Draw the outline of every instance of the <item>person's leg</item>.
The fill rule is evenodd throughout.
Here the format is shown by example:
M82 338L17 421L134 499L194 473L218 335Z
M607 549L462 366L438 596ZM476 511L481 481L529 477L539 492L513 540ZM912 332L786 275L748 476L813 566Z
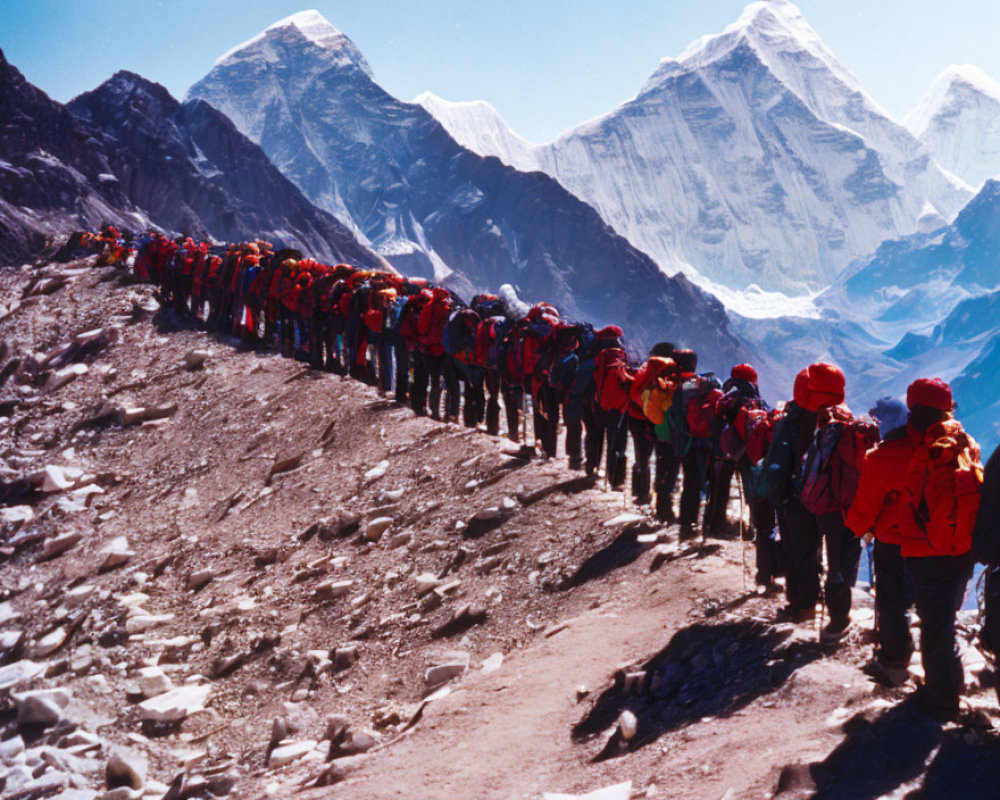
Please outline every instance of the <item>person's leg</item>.
M673 523L676 519L673 507L673 494L681 464L670 441L655 441L656 465L655 490L656 494L656 515L658 520Z
M946 556L905 559L913 581L917 611L921 624L920 644L922 665L925 673L924 696L926 704L932 712L949 715L958 710L959 698L964 685L964 672L957 647L955 627L957 613L961 606L973 569L974 561L971 554L953 557Z
M723 535L727 533L727 511L729 503L732 479L736 466L735 462L728 459L718 458L713 461L711 468L712 479L710 481L709 499L706 505L704 520L704 528L707 535Z
M793 612L803 612L806 616L814 614L819 595L819 579L820 569L819 552L820 538L816 517L803 506L796 496L786 498L783 508L784 518L782 537L786 563L786 587L790 607Z
M489 395L486 407L486 425L487 433L495 436L500 434L500 380L499 373L494 369L487 369L484 380L484 386Z
M413 364L413 380L410 389L411 406L415 413L422 416L427 414L427 389L429 377L425 354L416 350L411 353Z
M409 396L409 383L410 355L404 339L395 333L395 362L396 366L395 397L396 402L401 404L406 403Z
M826 546L827 560L827 575L825 583L825 598L830 617L829 633L840 632L850 626L850 613L852 602L852 590L856 581L861 548L860 541L846 525L842 513L838 511L818 516L817 523Z
M630 415L628 421L628 428L633 440L634 461L632 471L632 493L636 503L641 506L651 504L651 481L650 462L653 446L653 440L651 426L647 420L636 418Z
M584 446L586 462L585 467L587 475L596 476L601 464L605 438L603 415L594 407L593 397L583 397L581 401L581 407L582 419L585 430L585 441Z
M910 604L906 597L906 566L898 545L885 543L875 540L874 547L875 606L877 642L877 652L880 659L890 666L905 666L909 663L914 647L909 627L908 610Z
M522 397L522 388L502 380L502 388L507 424L507 436L512 442L517 443L521 441L520 430L520 424Z
M565 400L563 414L566 427L566 433L565 446L569 469L578 470L583 467L582 448L582 405L580 396L568 395Z

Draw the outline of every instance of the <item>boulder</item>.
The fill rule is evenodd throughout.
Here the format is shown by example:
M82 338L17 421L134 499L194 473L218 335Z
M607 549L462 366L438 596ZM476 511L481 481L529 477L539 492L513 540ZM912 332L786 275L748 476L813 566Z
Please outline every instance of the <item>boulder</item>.
M82 533L76 532L68 532L56 537L46 540L41 553L38 558L41 562L61 555L76 546L83 538Z
M149 698L157 696L173 690L175 687L170 678L157 666L140 669L139 674L139 689L144 697Z
M48 727L56 724L64 718L66 708L69 704L72 696L67 689L54 689L30 691L12 694L17 710L18 725L40 725L44 727Z
M284 740L281 744L273 749L270 754L268 760L268 766L272 769L284 766L303 757L315 749L318 743L312 740L294 741Z
M121 749L116 747L111 753L106 765L105 772L107 787L113 789L120 787L126 787L136 790L141 790L145 784L148 768L147 760L138 754Z
M106 570L115 568L126 563L134 554L129 545L128 539L124 536L119 536L112 539L103 546L100 551L101 565L101 569Z
M57 651L65 643L68 634L64 627L59 627L37 640L32 646L30 650L30 656L34 659L41 659Z
M394 521L392 517L378 517L369 521L366 526L364 534L365 538L369 541L378 541Z
M138 706L140 713L140 719L158 722L175 722L180 721L193 714L204 709L204 705L211 691L211 687L207 685L187 685L143 701Z

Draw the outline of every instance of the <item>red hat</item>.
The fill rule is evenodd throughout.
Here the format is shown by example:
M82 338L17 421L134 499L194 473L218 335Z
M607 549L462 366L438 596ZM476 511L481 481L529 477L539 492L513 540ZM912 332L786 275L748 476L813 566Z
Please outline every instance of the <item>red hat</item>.
M751 365L744 363L733 366L731 372L731 378L743 380L756 385L758 379L758 373Z
M809 403L809 397L812 393L812 389L809 386L809 368L807 367L795 376L795 386L792 390L792 399L799 408L806 408Z
M843 404L845 393L845 378L843 372L836 366L820 362L810 365L807 370L810 393L805 408L810 411L818 411L823 407Z
M950 386L939 377L933 378L921 378L910 384L907 391L907 407L911 410L918 406L924 406L947 412L953 411L954 405Z
M595 338L601 340L621 339L623 336L623 330L619 327L615 325L610 325L596 331Z

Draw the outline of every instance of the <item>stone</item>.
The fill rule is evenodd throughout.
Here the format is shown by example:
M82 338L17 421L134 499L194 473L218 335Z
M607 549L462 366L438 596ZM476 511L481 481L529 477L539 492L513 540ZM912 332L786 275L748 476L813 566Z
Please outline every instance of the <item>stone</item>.
M425 572L414 576L413 580L416 587L418 596L428 593L441 584L441 580L433 573Z
M273 769L281 767L291 763L303 757L315 749L318 743L312 740L294 741L290 741L284 740L284 742L271 751L268 761L268 766Z
M109 570L127 563L134 554L129 545L127 537L123 536L119 536L112 539L103 546L100 551L101 565L101 570Z
M389 542L389 546L394 549L407 546L413 542L413 536L412 532L404 531L393 536Z
M56 391L76 379L88 373L89 369L88 365L81 363L75 363L50 373L45 386L45 390L51 392Z
M30 657L35 660L45 657L58 650L65 642L68 636L66 629L62 627L58 627L35 642L30 649Z
M389 461L383 460L374 467L366 471L364 478L367 480L374 480L380 478L386 474L389 466Z
M115 788L110 789L100 796L99 800L142 800L143 794L142 790L133 789L127 786L120 786Z
M367 541L378 541L394 521L392 517L378 517L368 522L365 528L364 536Z
M157 696L173 690L175 687L170 678L158 667L153 666L139 669L139 687L140 691L144 697L149 698Z
M204 709L204 705L211 691L211 687L207 685L187 685L143 701L138 705L141 719L159 722L175 722L180 721L193 714Z
M635 714L629 710L625 710L619 715L618 726L619 730L623 739L628 741L634 738L638 730L638 720Z
M0 742L0 762L9 766L16 762L25 751L25 745L21 735L15 735L14 737Z
M17 693L13 695L17 710L18 725L40 725L44 727L48 727L56 724L64 718L66 708L69 704L72 697L71 693L66 689L58 688Z
M117 747L112 752L104 769L104 773L109 789L113 789L119 786L126 786L132 789L140 789L146 784L146 774L149 770L149 764L141 755Z
M495 652L482 662L481 669L484 674L489 674L498 670L503 665L503 654L500 652Z
M190 351L185 354L183 361L186 370L193 371L202 369L210 356L210 352L202 349L196 349Z
M353 665L358 660L358 646L355 644L348 644L335 647L331 654L331 661L335 670L340 671L347 669Z
M59 556L73 548L83 539L83 535L78 532L68 532L53 538L46 540L42 552L38 558L41 562Z
M546 792L542 794L543 800L630 800L632 796L632 781L606 787L593 791L583 795L555 793Z
M378 735L370 731L353 731L346 736L346 740L342 745L342 751L346 754L354 754L366 752L372 748L378 741Z
M330 600L345 596L349 593L354 583L354 580L344 580L342 581L330 581L319 584L314 591L316 598L320 600Z
M35 517L34 511L31 506L24 505L0 508L0 521L6 524L13 525L24 525L30 523Z
M604 522L602 526L607 528L621 526L641 521L645 518L640 514L625 512L614 517Z
M456 658L449 660L444 663L433 666L426 670L425 675L425 681L429 689L434 689L463 674L468 667L469 658L468 654L464 654L464 658Z
M140 613L126 618L125 629L130 635L144 632L153 628L158 627L174 619L175 615L170 613L161 615L145 614Z
M44 671L47 665L24 659L5 666L0 667L0 691L16 688L22 684L26 683Z
M214 570L209 568L205 568L190 574L187 579L187 584L189 589L196 591L204 587L214 579L215 575Z

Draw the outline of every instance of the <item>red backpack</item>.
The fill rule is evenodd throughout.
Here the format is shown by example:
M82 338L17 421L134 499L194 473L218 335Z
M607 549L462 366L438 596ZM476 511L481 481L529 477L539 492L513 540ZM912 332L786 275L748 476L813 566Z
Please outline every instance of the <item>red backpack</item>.
M746 454L750 461L755 464L763 460L769 450L773 436L775 423L782 417L783 413L775 408L769 411L761 409L748 409L738 416L735 425L736 429L743 428L746 447Z
M625 351L619 348L606 348L595 355L594 375L596 386L596 396L599 406L606 411L616 410L626 414L630 399L630 393L634 377L633 373L628 369Z
M432 356L438 356L446 354L443 345L446 325L450 315L451 307L450 299L436 295L433 300L423 308L417 321L417 343L423 351Z
M716 405L723 395L722 391L715 382L707 378L697 377L698 385L686 400L685 411L685 416L689 433L694 438L709 438L713 436L717 420Z
M910 497L914 522L933 549L944 555L962 555L971 549L983 482L983 470L978 443L963 430L958 420L948 419L931 427L913 455L907 479L907 491Z

